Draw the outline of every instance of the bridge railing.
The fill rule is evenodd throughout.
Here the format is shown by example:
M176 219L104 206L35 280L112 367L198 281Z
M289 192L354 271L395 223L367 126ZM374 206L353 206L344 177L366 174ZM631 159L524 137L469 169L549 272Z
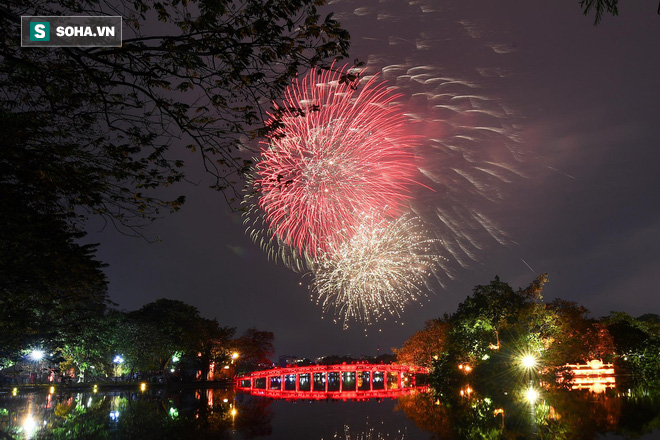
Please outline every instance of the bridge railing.
M285 393L368 393L393 391L416 387L417 375L429 373L425 367L391 364L342 364L340 365L324 365L298 366L257 371L237 378L236 388L243 390L260 390L268 392Z

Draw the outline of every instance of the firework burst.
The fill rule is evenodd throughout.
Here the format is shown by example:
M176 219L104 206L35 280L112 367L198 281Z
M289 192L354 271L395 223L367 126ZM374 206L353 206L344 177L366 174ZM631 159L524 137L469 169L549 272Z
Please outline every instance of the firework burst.
M412 214L406 214L393 221L368 216L357 228L354 235L331 252L318 258L313 272L314 278L310 287L324 311L331 312L343 322L345 328L351 320L372 323L387 315L398 317L408 303L416 301L425 295L425 286L434 275L436 270L444 265L447 260L439 255L441 242L437 239L429 238L421 220Z
M258 195L257 207L263 212L264 223L276 242L291 248L301 257L314 259L319 255L330 253L352 237L365 213L376 213L382 219L396 218L405 210L417 172L414 153L415 139L405 129L406 119L399 106L393 101L398 97L372 77L361 87L340 80L345 70L317 73L313 71L301 81L295 81L285 92L284 108L296 108L298 111L287 112L278 120L282 124L267 140L255 169L254 187Z

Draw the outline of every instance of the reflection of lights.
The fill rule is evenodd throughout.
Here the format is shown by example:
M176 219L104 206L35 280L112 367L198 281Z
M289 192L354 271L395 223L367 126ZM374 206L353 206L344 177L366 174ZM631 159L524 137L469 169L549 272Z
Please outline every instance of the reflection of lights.
M570 369L573 377L571 384L573 389L587 389L595 393L599 393L603 392L608 388L614 388L616 382L614 365L610 363L605 364L600 360L592 360L585 364L566 364L566 368Z
M536 401L539 397L539 394L537 390L532 387L531 387L527 389L525 393L525 397L528 402L532 404L536 402Z
M146 383L145 384L144 382L140 384L140 389L141 391L145 391L147 386Z
M44 352L41 350L33 350L29 355L30 358L35 361L40 361L44 356Z
M28 415L24 420L22 426L26 436L28 439L32 437L37 429L38 428L37 423L32 416L33 415Z
M117 421L119 417L119 411L111 411L109 414L110 419L113 421Z

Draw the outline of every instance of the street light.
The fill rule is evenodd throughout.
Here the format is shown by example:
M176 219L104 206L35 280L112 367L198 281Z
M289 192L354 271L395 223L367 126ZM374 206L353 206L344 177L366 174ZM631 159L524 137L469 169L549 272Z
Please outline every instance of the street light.
M42 350L33 350L29 355L30 358L35 361L40 361L44 356L44 351Z
M39 377L41 372L40 369L40 363L42 359L43 359L45 354L43 350L37 349L33 349L28 356L31 360L35 362L34 368L35 370L35 379L37 383L41 383Z
M521 363L523 367L527 369L531 369L535 367L536 366L538 361L536 357L530 354L526 354L528 355L523 356L521 360Z
M113 362L115 365L114 370L115 368L115 382L116 384L118 379L117 376L117 366L123 364L124 360L122 356L117 354L113 360Z

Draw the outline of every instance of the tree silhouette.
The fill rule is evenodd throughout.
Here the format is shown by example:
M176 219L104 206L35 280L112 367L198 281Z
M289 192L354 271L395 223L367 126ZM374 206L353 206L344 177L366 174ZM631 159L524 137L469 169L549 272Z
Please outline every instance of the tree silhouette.
M580 3L581 8L583 9L584 15L587 15L593 11L595 12L594 25L598 25L602 18L604 12L610 13L614 16L618 16L618 0L581 0Z

